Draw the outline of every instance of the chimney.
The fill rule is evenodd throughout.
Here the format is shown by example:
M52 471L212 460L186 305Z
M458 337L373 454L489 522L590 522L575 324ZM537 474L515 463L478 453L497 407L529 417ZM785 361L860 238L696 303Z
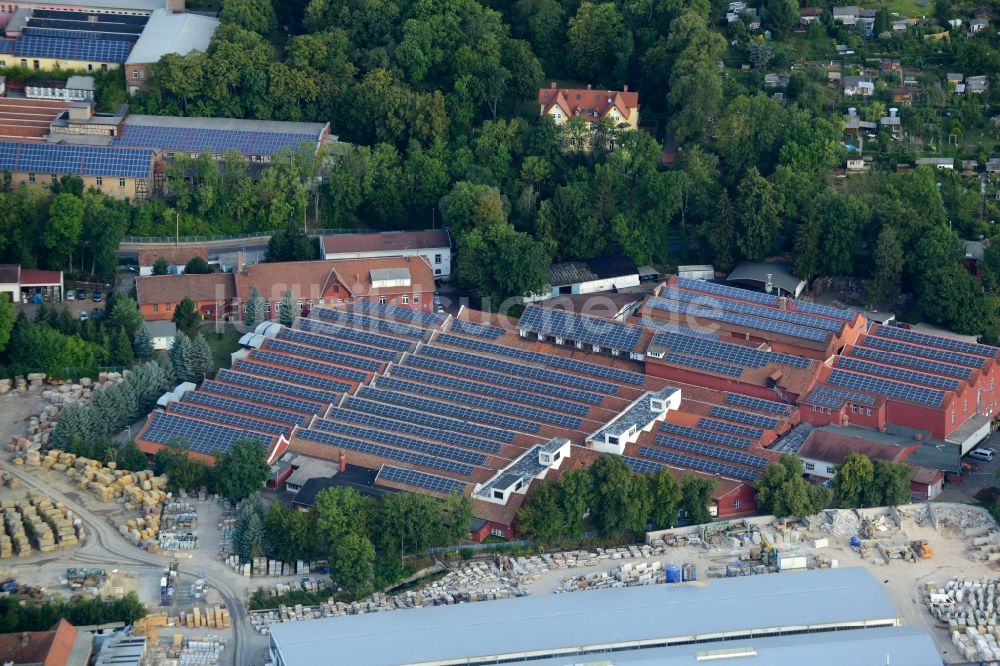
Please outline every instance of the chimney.
M237 251L235 259L235 272L242 272L244 267L244 259L242 251Z
M894 118L896 117L898 112L898 108L892 107L893 108L889 108L889 111L890 117Z
M339 472L346 472L346 455L342 450L339 454L338 462L339 466Z
M590 84L587 85L587 90L591 90L592 89L592 85Z
M623 92L629 92L629 88L628 84L625 84L623 87Z
M550 84L550 88L555 89L557 88L557 86L556 82L551 82Z
M23 647L27 647L30 641L30 637L29 633L25 632L23 634L22 632L21 642L21 646Z

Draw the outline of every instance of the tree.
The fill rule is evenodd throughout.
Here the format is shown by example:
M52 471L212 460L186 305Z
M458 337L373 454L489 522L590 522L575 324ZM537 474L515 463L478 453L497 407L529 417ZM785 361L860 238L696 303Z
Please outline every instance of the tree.
M138 447L133 441L129 441L119 454L117 462L118 469L133 471L142 471L150 468L150 463L146 455Z
M459 492L451 492L445 502L444 510L447 516L448 524L448 535L452 543L457 544L468 538L470 531L470 523L473 517L473 508L470 498Z
M722 102L723 95L718 63L726 49L725 39L707 25L707 12L703 14L691 8L672 21L665 46L666 55L674 57L670 72L667 104L671 114L670 128L676 141L681 145L702 135L708 125L709 118L717 114Z
M178 331L183 333L188 336L193 336L197 334L203 319L201 313L198 312L196 304L188 297L184 297L176 306L172 319L173 323L175 323Z
M277 26L277 19L274 7L271 0L224 0L218 19L223 23L234 24L251 31L263 34L271 33Z
M618 85L624 80L627 66L633 52L633 38L625 23L624 17L613 2L596 3L584 1L580 5L576 15L569 19L567 37L569 52L577 75L589 81L597 81L609 76L608 85Z
M152 343L145 327L140 327L136 332L133 341L133 347L135 356L141 359L147 359L152 356L154 351Z
M6 350L7 346L12 334L15 319L13 306L7 298L0 297L0 353Z
M682 497L681 489L667 467L663 467L648 477L649 491L651 502L650 520L657 529L673 528L677 523L679 516L679 503Z
M779 460L769 465L755 483L757 494L757 503L761 510L779 517L800 517L815 514L826 506L830 498L830 492L825 488L811 484L803 478L804 469L801 460L794 455L783 454Z
M329 559L331 571L330 575L342 588L356 598L362 597L371 590L374 578L375 551L371 540L366 536L357 532L349 532L341 539L333 543Z
M759 262L765 258L775 243L779 226L777 204L772 185L758 172L756 167L751 167L746 176L740 183L737 193L736 210L738 230L736 244L744 258L750 261Z
M711 522L712 518L710 508L713 493L717 483L714 478L686 475L682 484L682 492L681 507L685 513L689 524L702 524Z
M873 482L871 486L871 505L886 506L896 506L909 503L911 499L910 479L911 470L907 465L884 460L874 460L873 465Z
M876 12L873 25L873 32L876 37L891 30L891 19L888 10L884 7L880 7Z
M258 556L262 553L266 536L264 524L264 511L262 502L259 494L256 493L239 503L231 535L233 550L244 559Z
M193 351L193 346L190 338L181 331L178 331L168 352L168 359L172 375L177 382L198 381L194 366Z
M317 514L318 526L326 538L331 544L343 539L347 534L353 531L368 533L375 505L370 498L363 496L351 487L336 487L323 490L317 493L314 508Z
M590 467L590 475L592 487L592 516L595 524L601 532L607 534L626 529L636 532L644 530L648 518L650 502L648 488L644 479L633 475L629 467L620 456L605 455L598 458Z
M203 380L207 374L211 372L212 368L212 353L209 345L204 335L200 334L192 337L191 363L192 371L199 381Z
M584 535L584 520L592 500L592 488L589 470L582 468L574 468L567 471L562 477L560 483L560 505L562 509L562 520L566 537L578 537Z
M316 241L305 234L300 226L290 222L283 228L275 232L269 240L265 258L266 262L303 261L316 259L318 254Z
M870 459L862 453L851 453L842 463L835 468L835 475L833 479L833 489L840 507L847 508L854 508L863 506L866 499L870 494L874 479L874 468Z
M458 282L472 292L490 299L491 304L496 307L509 297L540 293L547 280L546 270L550 261L542 245L527 233L517 231L507 222L492 223L484 228L476 228L460 236L457 243Z
M118 366L131 366L134 360L132 343L129 337L123 328L119 328L112 334L109 361L111 365Z
M267 319L267 305L264 299L256 288L252 286L250 296L244 307L244 324L249 328L254 329Z
M154 261L152 268L152 275L158 276L167 275L170 273L170 266L166 259L161 256Z
M298 560L309 561L322 555L324 545L320 532L315 529L315 520L312 514L300 511L283 505L279 502L272 502L268 509L264 523L265 541L268 546L268 554L275 559L284 562L294 562Z
M868 303L875 308L885 306L891 309L900 295L900 283L905 259L904 250L893 227L887 226L882 229L878 237L873 257L873 271L872 278L868 284Z
M287 288L279 305L279 323L285 326L289 327L293 324L294 317L298 314L295 302L293 301L291 289Z
M123 330L127 338L132 338L143 325L144 319L135 301L131 298L122 294L115 294L110 305L106 323L111 327Z
M199 256L194 256L186 262L183 272L186 274L209 274L213 272L211 267L205 259Z
M62 193L53 197L49 207L49 221L43 237L43 243L50 251L50 265L54 268L72 268L72 262L73 250L78 246L83 229L84 211L84 205L81 199L69 193Z
M218 491L231 502L237 502L246 498L259 491L269 476L266 454L261 442L257 440L239 440L215 464Z
M784 40L791 32L799 21L798 3L793 0L766 0L764 7L763 18L764 24L771 32L773 37L778 40Z
M551 480L544 479L535 482L529 501L520 508L517 515L517 525L519 531L544 543L553 541L563 535L563 512L560 506L560 487Z
M994 310L989 300L983 293L978 281L958 262L945 266L933 268L918 278L917 287L919 309L926 319L934 323L951 328L957 333L984 336L995 335Z

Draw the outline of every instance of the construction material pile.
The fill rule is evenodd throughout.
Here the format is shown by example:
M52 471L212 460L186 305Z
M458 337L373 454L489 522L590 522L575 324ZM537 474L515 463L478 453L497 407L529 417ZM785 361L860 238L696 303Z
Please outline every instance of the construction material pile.
M23 556L28 555L33 547L42 552L51 552L58 548L65 548L77 545L84 535L82 525L74 519L73 513L60 504L54 505L50 499L38 491L30 491L26 497L16 500L5 500L0 503L0 508L3 512L3 529L0 533L0 557Z
M197 548L198 542L197 530L198 516L195 506L191 502L172 500L163 504L160 516L159 534L158 536L160 549L169 551L176 550L192 550Z
M947 627L953 643L967 661L983 661L1000 660L1000 625L998 621L998 607L1000 582L996 579L959 579L948 580L943 586L933 582L926 583L925 600L931 613L941 625Z
M154 630L164 627L211 628L223 629L231 627L231 618L228 609L219 603L211 606L201 607L195 606L189 611L182 611L175 615L169 615L162 613L149 615L135 623L134 632L138 635L150 635Z
M299 560L295 563L287 563L263 557L256 557L245 563L241 563L241 558L237 555L229 555L225 561L234 571L244 576L259 577L263 576L276 577L309 574L316 564Z

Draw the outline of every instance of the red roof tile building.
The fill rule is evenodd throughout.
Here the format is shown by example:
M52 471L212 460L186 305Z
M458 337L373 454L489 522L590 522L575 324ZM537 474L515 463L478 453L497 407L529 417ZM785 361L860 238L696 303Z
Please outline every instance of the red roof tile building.
M47 631L25 632L0 634L0 663L16 666L75 666L88 663L91 652L91 635L79 631L66 620L62 619Z
M449 231L441 229L415 231L390 231L366 234L348 234L326 235L321 238L321 248L325 259L331 260L424 256L430 264L435 278L446 280L450 278L452 261L451 240Z
M550 87L539 89L538 100L541 115L549 115L557 125L562 125L574 117L581 117L589 124L608 117L614 127L620 130L637 130L639 126L639 104L637 92L629 91L627 86L621 91L587 89L577 89L559 88L553 82Z

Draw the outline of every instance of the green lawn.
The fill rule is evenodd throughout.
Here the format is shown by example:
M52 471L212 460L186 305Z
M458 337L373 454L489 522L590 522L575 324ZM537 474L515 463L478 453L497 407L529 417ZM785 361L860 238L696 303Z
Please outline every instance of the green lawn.
M223 333L205 332L204 335L212 351L212 368L213 372L221 368L230 368L230 357L231 353L239 349L239 339L241 335L238 331L232 330L228 330Z

